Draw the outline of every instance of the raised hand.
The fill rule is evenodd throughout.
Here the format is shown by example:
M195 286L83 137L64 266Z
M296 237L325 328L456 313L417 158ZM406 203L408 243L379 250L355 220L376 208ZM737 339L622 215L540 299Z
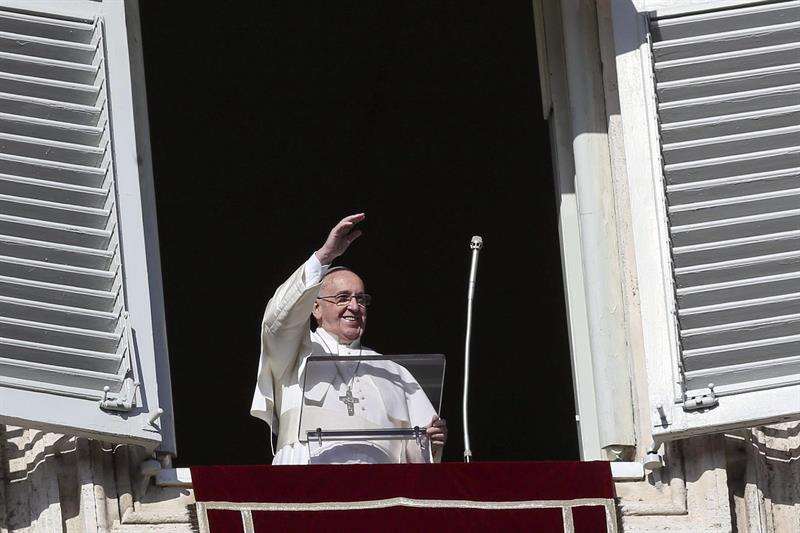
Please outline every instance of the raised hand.
M363 212L345 217L332 228L324 244L315 253L321 264L328 265L335 259L343 254L354 240L355 240L362 234L361 230L355 228L357 224L364 220L366 216Z

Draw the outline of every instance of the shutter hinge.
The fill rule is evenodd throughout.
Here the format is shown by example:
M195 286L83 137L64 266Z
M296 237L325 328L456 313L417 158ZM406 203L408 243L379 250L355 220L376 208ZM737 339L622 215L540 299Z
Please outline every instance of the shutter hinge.
M120 391L118 393L110 394L110 386L103 386L103 397L99 403L100 408L105 410L122 411L130 411L135 404L136 391L140 384L134 379L134 375L132 359L134 355L133 335L132 334L128 312L124 311L121 317L124 324L124 341L126 344L126 350L123 357L127 360L127 368Z
M711 382L707 388L701 389L694 394L686 396L683 406L684 411L688 411L712 408L718 405L718 399L713 390L714 386Z

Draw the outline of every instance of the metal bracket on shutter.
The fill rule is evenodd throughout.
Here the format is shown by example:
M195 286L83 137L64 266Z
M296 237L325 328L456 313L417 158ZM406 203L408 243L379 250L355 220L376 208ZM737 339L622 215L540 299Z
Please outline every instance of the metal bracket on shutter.
M130 411L133 407L135 403L135 395L139 384L134 378L134 369L133 362L134 352L133 337L128 312L124 310L121 316L124 326L124 335L127 346L126 352L124 356L127 360L128 367L126 371L121 390L115 394L109 394L110 387L105 386L103 390L103 397L100 401L100 408L105 410L122 411Z
M713 384L709 384L707 388L701 389L691 396L687 395L683 405L684 411L688 411L712 408L718 405L718 399L713 390Z

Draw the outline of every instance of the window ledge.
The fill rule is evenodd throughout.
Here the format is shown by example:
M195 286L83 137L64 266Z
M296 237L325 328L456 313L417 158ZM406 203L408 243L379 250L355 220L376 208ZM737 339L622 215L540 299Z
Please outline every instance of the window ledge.
M645 477L643 464L639 462L632 462L614 461L610 463L612 475L612 479L615 481L641 481Z

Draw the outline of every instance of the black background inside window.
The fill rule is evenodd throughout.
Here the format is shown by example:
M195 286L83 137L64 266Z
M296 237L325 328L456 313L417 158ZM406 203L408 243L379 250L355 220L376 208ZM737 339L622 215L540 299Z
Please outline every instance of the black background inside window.
M443 412L451 430L445 460L462 460L461 398L470 236L480 234L484 238L475 303L470 404L470 430L474 460L576 459L578 451L548 128L542 116L533 21L530 2L236 2L219 9L203 9L176 2L140 2L178 449L178 465L270 462L267 425L249 415L258 361L261 314L274 289L321 245L330 228L344 215L365 211L364 235L339 262L360 272L374 298L363 343L383 353L445 353L448 361Z

